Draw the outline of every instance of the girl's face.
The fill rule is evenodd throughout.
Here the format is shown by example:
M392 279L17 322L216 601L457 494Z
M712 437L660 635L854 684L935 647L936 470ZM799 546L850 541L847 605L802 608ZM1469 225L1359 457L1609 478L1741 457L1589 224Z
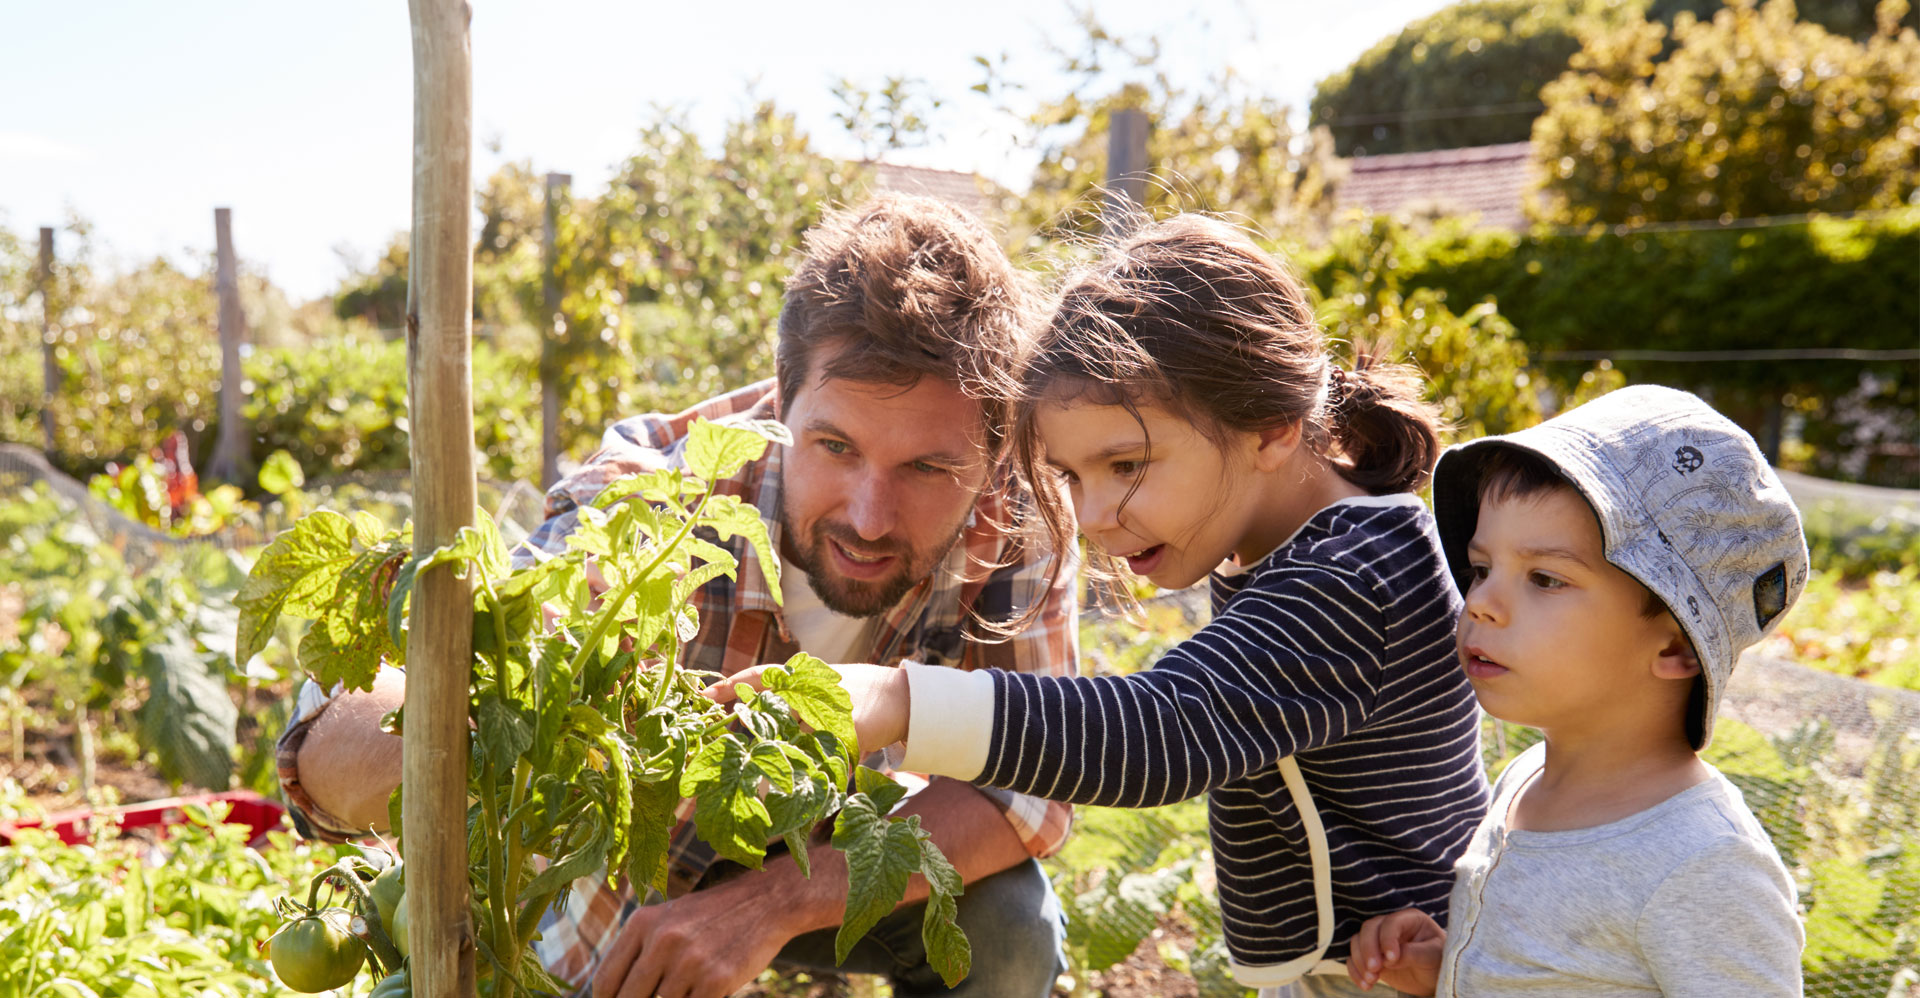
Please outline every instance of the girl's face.
M1262 557L1285 536L1268 539L1259 515L1259 499L1250 474L1261 437L1252 433L1229 430L1224 447L1195 428L1189 420L1157 406L1139 405L1136 413L1120 406L1075 401L1062 404L1044 403L1035 412L1036 427L1047 465L1060 474L1072 500L1081 534L1109 554L1124 559L1132 572L1165 589L1185 588L1199 582L1230 555L1239 555L1244 562Z

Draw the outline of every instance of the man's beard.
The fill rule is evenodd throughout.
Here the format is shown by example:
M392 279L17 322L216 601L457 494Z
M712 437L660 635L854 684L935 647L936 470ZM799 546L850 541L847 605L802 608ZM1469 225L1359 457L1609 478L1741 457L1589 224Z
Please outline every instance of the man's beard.
M879 615L895 606L908 592L930 575L965 529L965 519L958 523L946 542L934 553L917 551L892 536L874 542L862 539L854 529L839 521L817 520L810 534L803 537L795 528L783 501L780 513L781 528L788 543L788 558L805 574L814 593L828 609L845 616L864 617ZM850 580L832 569L826 547L830 540L838 540L843 546L866 556L879 555L896 557L898 565L888 578L872 581Z

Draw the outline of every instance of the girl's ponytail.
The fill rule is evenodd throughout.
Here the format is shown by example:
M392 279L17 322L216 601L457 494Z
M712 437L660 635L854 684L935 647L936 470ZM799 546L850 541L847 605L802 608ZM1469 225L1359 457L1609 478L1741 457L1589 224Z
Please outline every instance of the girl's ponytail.
M1343 478L1375 495L1415 491L1425 485L1438 458L1440 418L1435 407L1423 399L1423 382L1418 371L1410 367L1385 363L1369 352L1357 349L1352 372L1329 363L1328 429L1335 445L1347 461L1335 466Z

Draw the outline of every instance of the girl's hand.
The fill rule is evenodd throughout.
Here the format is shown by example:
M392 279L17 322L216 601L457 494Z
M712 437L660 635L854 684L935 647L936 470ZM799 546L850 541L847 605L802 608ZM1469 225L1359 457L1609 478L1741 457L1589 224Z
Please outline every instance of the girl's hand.
M910 716L910 696L906 673L903 669L864 664L840 664L831 666L841 675L840 683L852 699L852 715L861 754L887 747L906 738ZM735 701L734 685L743 683L757 690L765 688L760 676L765 665L747 669L714 683L702 692L717 703L725 704Z
M1398 912L1368 919L1351 941L1347 966L1350 979L1361 989L1370 989L1377 982L1409 994L1431 996L1436 991L1439 966L1445 945L1446 934L1429 915L1417 909L1404 909Z

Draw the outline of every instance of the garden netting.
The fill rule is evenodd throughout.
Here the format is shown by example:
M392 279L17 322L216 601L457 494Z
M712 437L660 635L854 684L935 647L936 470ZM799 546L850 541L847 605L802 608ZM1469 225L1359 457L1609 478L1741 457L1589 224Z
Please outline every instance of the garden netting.
M1807 995L1841 998L1920 998L1920 694L1844 678L1759 650L1747 653L1735 671L1707 757L1741 788L1798 882L1808 937L1804 958ZM1206 841L1203 803L1141 811L1082 808L1074 838L1049 865L1069 918L1069 947L1078 981L1122 982L1130 972L1147 994L1240 995L1227 977ZM203 544L238 552L264 545L290 519L281 503L269 503L255 516L208 537L180 538L133 520L91 495L85 485L49 466L36 449L0 444L0 498L40 485L99 539L117 548L135 570L170 548ZM1154 657L1206 622L1208 611L1204 588L1152 597L1130 617L1088 610L1081 628L1082 672L1120 675L1150 666ZM309 482L301 491L301 509L368 509L396 524L411 511L410 479L404 471L347 474ZM543 496L532 485L481 481L477 497L512 544L540 520ZM1915 517L1910 494L1879 490L1801 496L1800 482L1801 503L1839 502L1871 519ZM1488 720L1482 745L1492 773L1538 736L1527 730Z

